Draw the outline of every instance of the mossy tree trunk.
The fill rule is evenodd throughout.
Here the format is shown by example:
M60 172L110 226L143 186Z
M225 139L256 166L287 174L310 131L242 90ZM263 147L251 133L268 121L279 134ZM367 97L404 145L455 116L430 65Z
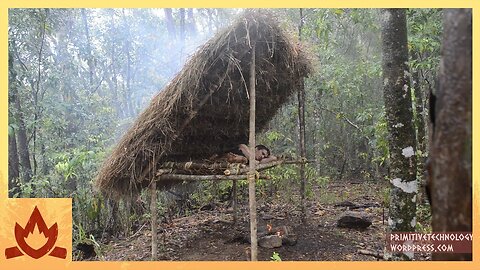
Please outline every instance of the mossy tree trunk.
M434 232L447 232L472 231L472 144L472 57L472 9L446 9L444 15L444 31L442 47L442 59L440 69L440 85L436 93L435 118L433 137L433 143L431 149L431 177L430 186L432 201L432 226ZM433 260L471 260L473 254L445 253L434 253Z
M391 186L388 224L390 232L407 232L415 230L416 220L416 199L418 187L416 176L416 158L415 153L416 143L413 122L411 91L409 84L408 57L407 42L406 15L406 9L382 9L382 44L383 60L382 65L384 81L383 85L385 106L388 129L388 138L390 157L390 180ZM399 260L408 260L413 258L413 253L391 254L386 253L386 259Z
M417 146L416 150L419 155L417 157L417 174L419 185L419 187L422 187L419 193L419 203L424 203L426 196L424 192L426 183L424 177L425 172L426 154L427 149L426 146L427 141L426 138L425 114L424 99L424 90L420 81L420 70L416 70L412 72L412 88L414 92L415 99L414 100L415 118L415 122Z

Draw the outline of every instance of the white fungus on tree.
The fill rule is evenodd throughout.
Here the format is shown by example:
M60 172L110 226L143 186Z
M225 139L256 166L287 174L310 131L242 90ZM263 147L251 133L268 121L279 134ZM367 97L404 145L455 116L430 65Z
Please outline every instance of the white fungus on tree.
M403 181L399 178L396 178L390 181L395 187L400 188L403 192L408 193L416 193L417 191L417 182L415 181L408 181L410 182Z
M407 147L403 149L402 150L402 155L406 157L407 158L409 158L413 156L414 155L414 151L412 146L408 146L410 147Z

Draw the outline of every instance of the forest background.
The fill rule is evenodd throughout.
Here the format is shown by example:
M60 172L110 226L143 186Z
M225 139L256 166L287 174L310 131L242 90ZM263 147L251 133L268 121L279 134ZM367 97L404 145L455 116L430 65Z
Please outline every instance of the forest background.
M141 201L147 201L145 194L136 202L113 202L93 192L92 182L99 167L111 148L155 94L167 84L199 46L228 24L241 9L9 9L9 197L73 197L74 241L79 242L101 231L128 235L136 224L149 219L149 214ZM306 131L307 159L316 161L307 165L307 197L321 196L327 201L330 193L314 193L315 189L336 181L349 180L378 183L386 188L384 204L388 204L388 134L383 95L380 12L375 9L303 9L301 20L299 9L274 9L274 13L281 19L282 25L298 38L298 27L302 25L302 39L308 43L316 64L315 71L306 82ZM409 62L414 122L417 143L418 177L422 183L427 144L428 92L434 91L440 54L440 42L442 34L442 9L410 9L407 13ZM212 201L225 199L231 192L231 183L206 183L180 186L176 190L162 193L159 211L166 215L184 215ZM291 101L282 109L258 140L275 152L298 158L298 114L296 97L292 97ZM281 167L270 172L272 180L259 182L258 196L294 202L298 199L298 170L294 167ZM420 205L417 210L429 219L428 207Z

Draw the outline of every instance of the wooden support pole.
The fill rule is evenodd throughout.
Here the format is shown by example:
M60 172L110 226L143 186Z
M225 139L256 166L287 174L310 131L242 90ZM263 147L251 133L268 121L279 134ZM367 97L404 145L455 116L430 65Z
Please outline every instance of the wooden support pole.
M299 152L301 160L306 160L305 133L305 97L304 82L301 78L300 86L298 90L298 101L299 123ZM301 162L299 167L300 183L300 191L302 219L302 223L307 223L307 219L308 215L306 205L306 185L307 181L305 171L305 162Z
M238 185L237 180L233 180L232 187L232 199L233 217L233 223L236 224L237 224L238 219L237 202L237 187Z
M306 160L305 133L305 92L304 79L300 78L299 86L298 91L298 101L299 133L299 155L301 160ZM305 163L300 163L299 171L300 179L300 194L301 202L302 222L305 223L307 222L307 217L308 215L306 205L306 183L307 181L305 173ZM300 13L299 36L301 40L304 16L303 13L303 9L300 9Z
M150 186L151 190L151 204L150 208L151 214L151 223L152 243L152 261L156 261L157 259L158 247L157 226L157 212L156 205L157 199L156 180L152 181Z
M257 228L256 205L256 199L255 194L256 190L255 185L256 178L255 177L255 167L256 163L255 156L255 120L256 108L255 85L256 81L255 74L255 44L252 45L251 56L250 70L249 95L250 100L249 143L250 152L249 161L249 171L248 175L249 185L249 198L250 220L251 253L251 261L258 261L257 256L258 252L257 247Z

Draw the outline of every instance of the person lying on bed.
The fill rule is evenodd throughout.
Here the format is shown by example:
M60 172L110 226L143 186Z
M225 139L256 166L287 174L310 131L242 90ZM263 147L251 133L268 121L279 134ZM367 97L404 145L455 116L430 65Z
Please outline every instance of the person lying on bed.
M226 154L226 158L229 163L242 163L247 164L249 159L250 150L246 144L240 144L237 148L233 149ZM266 146L262 145L257 145L255 148L255 158L258 163L266 163L277 160L277 157L271 154L270 150Z

